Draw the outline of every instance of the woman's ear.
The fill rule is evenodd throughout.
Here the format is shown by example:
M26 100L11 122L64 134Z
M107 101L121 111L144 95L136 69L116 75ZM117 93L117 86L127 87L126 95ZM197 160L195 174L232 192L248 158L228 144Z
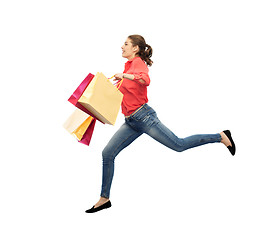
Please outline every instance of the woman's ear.
M133 52L138 53L139 51L139 46L137 45L133 47Z

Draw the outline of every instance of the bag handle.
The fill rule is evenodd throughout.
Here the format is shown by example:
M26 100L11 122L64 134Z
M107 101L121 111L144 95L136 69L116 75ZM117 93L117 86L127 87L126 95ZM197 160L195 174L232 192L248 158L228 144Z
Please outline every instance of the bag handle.
M120 81L113 85L117 88L118 89L119 89L123 82L123 77ZM112 77L108 78L110 80L116 76L114 74Z

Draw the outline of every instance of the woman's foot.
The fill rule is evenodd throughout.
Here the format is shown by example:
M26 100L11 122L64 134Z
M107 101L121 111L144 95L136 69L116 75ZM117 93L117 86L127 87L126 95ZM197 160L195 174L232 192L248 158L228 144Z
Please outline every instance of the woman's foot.
M111 203L109 199L102 197L101 197L99 201L90 209L86 210L86 213L92 213L97 212L104 209L111 207Z
M220 133L222 139L221 142L229 149L230 153L234 156L236 151L236 147L231 135L231 132L228 130L226 130Z
M99 201L93 206L96 208L108 202L110 200L108 198L100 197Z
M222 143L227 147L230 146L232 146L231 142L227 136L224 132L221 132L220 134L222 139L221 142Z

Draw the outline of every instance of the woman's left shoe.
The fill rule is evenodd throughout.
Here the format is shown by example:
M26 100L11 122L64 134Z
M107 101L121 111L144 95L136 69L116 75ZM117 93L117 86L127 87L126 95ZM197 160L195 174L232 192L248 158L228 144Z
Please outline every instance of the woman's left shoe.
M223 131L230 141L232 145L233 146L229 146L227 147L232 155L234 156L236 152L236 147L231 135L231 132L228 130L224 130L226 131Z
M87 213L92 213L97 212L104 209L109 208L112 206L110 201L107 202L100 206L96 208L93 206L92 208L85 211Z

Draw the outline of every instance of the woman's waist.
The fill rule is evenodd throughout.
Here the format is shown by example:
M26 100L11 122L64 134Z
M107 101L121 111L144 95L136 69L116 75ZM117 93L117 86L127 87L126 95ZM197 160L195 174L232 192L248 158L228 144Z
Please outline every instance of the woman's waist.
M125 118L128 119L135 115L140 114L140 112L147 112L151 110L152 108L146 103L142 105L136 109L129 115L127 117L125 114Z
M140 107L148 102L148 100L147 96L134 96L136 95L130 96L126 96L124 95L122 102L122 113L126 116L128 116L132 114L140 108Z
M142 105L136 109L132 111L130 111L126 114L129 114L126 116L125 114L125 118L127 118L127 119L131 117L132 116L141 109L144 108L142 107L146 105L146 103Z

